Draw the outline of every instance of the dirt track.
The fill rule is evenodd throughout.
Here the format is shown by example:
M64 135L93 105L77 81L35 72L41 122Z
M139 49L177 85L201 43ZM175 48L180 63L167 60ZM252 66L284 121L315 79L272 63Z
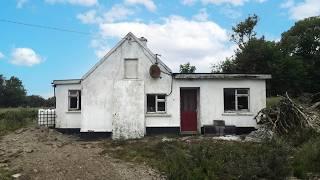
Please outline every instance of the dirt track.
M102 153L103 149L103 140L91 141L84 141L75 136L62 134L52 129L40 128L25 128L5 136L0 139L0 167L4 167L21 175L18 179L37 179L41 180L45 179L49 180L54 179L64 180L99 179L110 179L114 180L121 179L161 179L159 173L150 168L145 165L139 165L118 160Z

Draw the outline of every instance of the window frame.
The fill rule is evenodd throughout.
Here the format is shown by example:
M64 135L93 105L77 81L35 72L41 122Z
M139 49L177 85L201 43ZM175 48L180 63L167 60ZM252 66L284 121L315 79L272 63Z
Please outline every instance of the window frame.
M250 88L223 88L223 98L224 98L225 89L233 89L235 94L234 93L235 99L235 110L225 110L224 108L224 112L226 113L241 112L250 112ZM239 111L238 106L238 97L247 97L248 105L248 109L240 109ZM247 93L245 94L238 94L238 90L247 90ZM225 102L223 99L224 104L225 104ZM224 107L226 106L222 106Z
M148 95L154 95L155 97L155 110L154 112L148 111L148 102L146 102L146 113L149 114L165 114L167 111L167 95L165 94L146 94L146 100L148 99ZM164 102L164 105L165 111L158 111L158 102ZM164 99L159 99L158 96L164 96Z
M68 92L68 111L81 111L81 90L77 89L69 89ZM72 108L70 107L71 105L71 98L73 98L76 97L77 99L77 106L76 108ZM70 91L76 91L77 93L75 95L70 93L72 92Z

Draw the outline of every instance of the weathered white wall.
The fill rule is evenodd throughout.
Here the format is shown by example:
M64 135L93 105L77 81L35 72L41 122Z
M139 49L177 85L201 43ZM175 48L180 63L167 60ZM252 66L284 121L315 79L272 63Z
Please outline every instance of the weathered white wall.
M253 119L257 112L266 106L266 93L265 80L220 80L174 80L173 87L173 91L171 95L167 97L167 115L163 115L162 117L146 117L146 127L180 127L180 87L194 87L199 88L199 101L200 99L198 110L200 120L198 127L205 125L212 125L213 120L225 120L226 125L235 125L238 127L256 127L256 121ZM250 103L250 112L244 113L224 113L224 100L223 89L226 88L250 88L250 95L249 99Z
M131 139L140 138L144 136L145 132L144 107L144 82L141 80L123 80L115 82L115 90L113 95L114 99L113 103L112 136L113 139ZM130 107L127 106L130 104Z
M131 123L136 124L140 127L142 121L145 128L145 93L167 93L171 89L167 85L171 83L171 78L167 75L163 74L161 79L152 79L149 74L149 68L152 64L150 55L135 41L126 41L117 49L99 66L86 78L82 82L82 117L81 130L82 132L93 131L111 132L118 128L124 129L126 125L128 128L132 125L128 123L128 113L130 113L130 117ZM136 80L129 80L125 78L124 67L124 58L138 58L138 72ZM121 104L122 108L115 108L115 104ZM125 118L118 120L119 124L114 121L118 118ZM130 93L134 89L136 89L134 94ZM138 81L135 83L131 83L131 81ZM164 71L165 71L163 67L159 67Z
M57 104L56 109L56 116L57 114L56 121L56 128L80 128L81 122L81 112L79 111L68 111L68 91L71 90L80 90L82 85L78 84L70 84L68 85L57 85L55 89L56 103Z

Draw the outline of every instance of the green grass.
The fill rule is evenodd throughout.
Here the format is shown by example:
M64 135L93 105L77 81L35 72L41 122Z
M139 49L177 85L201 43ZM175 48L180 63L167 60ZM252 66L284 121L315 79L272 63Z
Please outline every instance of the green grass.
M4 109L0 109L0 136L16 130L20 128L25 127L31 124L35 123L35 122L37 115L37 110L33 108L9 108Z
M162 142L160 137L148 137L141 140L135 140L108 142L105 145L105 149L104 153L108 153L114 157L127 161L144 162L164 173L168 179L231 179L257 179L261 178L274 179L283 179L291 173L291 169L289 155L291 152L289 148L283 144L275 141L263 144L243 142L232 142L208 140L197 140L189 142L184 142L180 140L176 140L168 142Z
M320 177L320 138L319 136L309 140L300 147L299 147L294 156L293 169L294 167L294 175L300 178L309 179L317 179L309 176L311 175L314 176L316 175L319 179Z
M276 105L280 102L281 98L282 97L268 97L266 100L266 105L268 108L272 107Z
M20 107L16 108L0 108L0 114L2 113L9 112L7 111L12 112L16 112L24 110L37 110L40 108L29 108Z
M10 171L0 168L0 180L10 180L14 179L12 176L14 173Z

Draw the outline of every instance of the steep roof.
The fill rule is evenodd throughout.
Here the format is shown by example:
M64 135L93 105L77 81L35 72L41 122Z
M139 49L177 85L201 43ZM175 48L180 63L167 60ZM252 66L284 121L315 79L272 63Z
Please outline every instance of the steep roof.
M168 72L166 73L172 73L172 70L163 63L160 59L156 57L156 55L152 53L150 49L144 45L143 44L133 33L129 32L122 40L117 43L115 47L114 47L99 61L81 78L84 79L86 78L96 69L115 51L127 40L131 38L136 42L147 52L146 54L149 59L154 63L156 62L156 58L157 58L157 62Z

